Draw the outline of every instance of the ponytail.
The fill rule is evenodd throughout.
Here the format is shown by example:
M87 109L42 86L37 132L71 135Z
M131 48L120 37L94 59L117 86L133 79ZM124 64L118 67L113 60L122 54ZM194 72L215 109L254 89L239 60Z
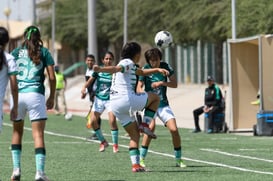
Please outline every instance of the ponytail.
M41 48L43 45L43 41L42 43L40 32L38 28L34 26L30 26L25 30L24 34L25 40L23 43L23 47L25 47L27 48L30 59L32 60L35 65L41 64L40 63L41 53Z
M5 49L6 44L9 42L9 36L8 32L4 27L0 27L0 70L2 70L3 65L5 65L6 64Z

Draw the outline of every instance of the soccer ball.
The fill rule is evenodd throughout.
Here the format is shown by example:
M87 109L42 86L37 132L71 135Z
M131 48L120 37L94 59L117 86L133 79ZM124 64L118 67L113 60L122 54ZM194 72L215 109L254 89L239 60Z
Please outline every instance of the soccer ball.
M171 33L167 31L159 31L155 36L154 40L157 47L162 48L166 48L170 46L173 42L173 39Z
M71 120L73 115L71 113L67 113L66 115L65 113L65 119L67 120Z

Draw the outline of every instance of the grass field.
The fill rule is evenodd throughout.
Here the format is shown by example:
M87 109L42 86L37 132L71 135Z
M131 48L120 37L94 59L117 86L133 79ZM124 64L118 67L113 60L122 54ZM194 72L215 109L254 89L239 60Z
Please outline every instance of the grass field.
M128 139L125 135L124 129L120 126L119 148L120 152L116 154L113 153L111 146L103 153L98 152L99 146L98 142L88 142L84 139L90 135L90 130L85 128L85 120L81 117L74 116L72 121L65 121L62 116L49 115L49 119L47 123L45 139L47 152L46 167L46 172L49 178L54 181L91 181L95 180L114 181L132 180L173 181L188 180L193 181L206 180L210 181L245 180L264 180L273 180L273 137L262 137L246 136L231 134L207 134L203 133L195 134L191 133L189 129L179 129L181 134L184 160L188 167L183 169L175 167L172 144L170 135L167 129L161 126L157 126L156 131L158 138L152 142L149 153L146 159L146 165L150 172L132 174L128 151ZM3 131L0 137L0 178L3 181L8 181L10 177L12 169L11 153L9 149L11 140L11 134L12 130L11 125L6 116L5 117ZM29 181L34 180L35 170L35 165L33 143L29 121L26 121L23 143L22 162L22 181ZM102 127L103 132L107 140L111 142L110 132L108 122L104 119Z

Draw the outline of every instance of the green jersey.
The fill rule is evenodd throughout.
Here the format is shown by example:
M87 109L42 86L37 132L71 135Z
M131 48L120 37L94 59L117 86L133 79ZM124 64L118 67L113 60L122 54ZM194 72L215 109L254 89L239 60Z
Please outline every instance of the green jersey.
M160 103L159 107L164 107L169 105L168 99L167 96L167 87L165 86L161 86L155 89L151 87L152 83L161 81L166 82L168 81L168 78L160 73L156 73L148 76L141 76L140 75L139 80L144 82L146 92L152 92L157 94L160 98ZM162 68L165 69L169 71L169 77L173 75L174 73L174 71L170 65L164 62L160 62L160 67L158 68ZM148 69L152 68L149 64L145 64L147 65L144 65L144 69Z
M19 48L14 49L11 54L15 57L15 59L18 69L17 79L18 85L18 89L19 93L34 92L40 93L44 95L45 93L45 89L44 84L45 76L44 72L45 68L46 67L50 65L54 65L54 61L48 49L41 47L41 60L40 64L36 65L34 64L28 55L28 52L26 48L22 47L17 47Z
M92 75L92 77L96 78L96 97L102 100L110 100L110 90L112 82L112 74L108 73L98 72L94 72Z

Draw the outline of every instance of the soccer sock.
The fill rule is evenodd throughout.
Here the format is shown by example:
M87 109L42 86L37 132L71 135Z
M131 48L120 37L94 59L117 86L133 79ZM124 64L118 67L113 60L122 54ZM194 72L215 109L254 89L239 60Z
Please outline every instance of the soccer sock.
M139 164L139 154L140 156L139 149L137 148L129 148L129 153L132 164Z
M182 155L182 148L180 147L176 148L174 148L174 153L176 161L177 160L181 159Z
M146 108L144 112L144 122L148 124L150 124L151 121L154 117L156 112L150 109Z
M21 157L22 145L20 144L12 144L11 146L11 150L13 162L13 169L20 168Z
M100 128L99 128L95 130L94 130L98 138L101 142L105 141L105 140L104 136L103 136Z
M40 171L44 172L45 162L46 153L45 148L35 148L35 153L36 167L36 171Z
M141 146L140 151L140 158L145 159L146 156L148 152L148 146Z
M114 130L111 130L112 140L113 144L118 144L118 129Z

